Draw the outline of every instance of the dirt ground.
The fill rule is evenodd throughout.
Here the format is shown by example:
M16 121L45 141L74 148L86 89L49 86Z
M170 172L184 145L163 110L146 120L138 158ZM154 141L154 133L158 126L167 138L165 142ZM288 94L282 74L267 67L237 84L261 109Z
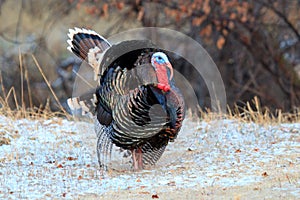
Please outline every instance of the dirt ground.
M130 168L130 163L116 154L112 158L111 167L106 173L100 174L96 156L96 137L93 131L93 123L68 121L58 118L46 120L14 120L4 117L0 117L0 139L9 141L0 147L0 198L9 199L21 198L38 199L59 199L63 198L70 199L193 199L297 199L300 195L300 124L261 125L230 120L225 120L206 122L195 122L187 119L177 140L169 145L163 157L157 165L143 171L133 172Z

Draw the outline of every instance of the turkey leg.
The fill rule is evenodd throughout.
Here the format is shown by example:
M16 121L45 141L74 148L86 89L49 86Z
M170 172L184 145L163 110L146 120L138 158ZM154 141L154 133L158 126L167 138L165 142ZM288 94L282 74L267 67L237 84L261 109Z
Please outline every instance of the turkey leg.
M143 164L142 159L143 155L142 157L142 152L141 148L139 148L131 150L132 153L133 163L134 170L138 170L143 169Z

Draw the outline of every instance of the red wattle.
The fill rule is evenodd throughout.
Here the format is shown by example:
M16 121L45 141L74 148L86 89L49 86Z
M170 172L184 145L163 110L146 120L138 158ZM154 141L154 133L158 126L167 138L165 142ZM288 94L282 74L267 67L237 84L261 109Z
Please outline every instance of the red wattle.
M157 88L158 88L164 91L165 92L169 91L170 89L170 85L166 85L159 83L157 84Z
M157 64L156 67L156 74L158 81L157 88L158 88L164 91L165 92L169 91L170 89L169 81L168 79L167 72L167 68L165 66Z

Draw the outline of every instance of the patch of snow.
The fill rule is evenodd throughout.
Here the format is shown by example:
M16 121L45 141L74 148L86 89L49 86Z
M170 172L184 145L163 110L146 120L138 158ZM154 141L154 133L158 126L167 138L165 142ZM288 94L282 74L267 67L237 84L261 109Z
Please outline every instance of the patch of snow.
M193 122L187 119L180 134L174 143L170 143L160 162L150 169L137 172L128 171L118 171L110 170L103 175L99 170L96 153L96 138L93 123L69 121L58 118L34 121L25 119L15 120L0 116L0 132L11 139L10 145L0 145L0 198L28 198L32 199L51 198L75 198L79 195L94 194L100 195L110 191L128 190L133 191L142 187L154 193L158 190L163 191L185 188L207 187L211 186L230 187L248 185L262 182L272 176L272 172L299 174L300 162L300 138L299 134L300 124L262 125L251 123L243 123L232 120L224 120L208 122ZM274 186L272 190L282 190L294 196L300 196L299 175L288 182L283 182L280 187ZM266 172L265 176L261 175Z

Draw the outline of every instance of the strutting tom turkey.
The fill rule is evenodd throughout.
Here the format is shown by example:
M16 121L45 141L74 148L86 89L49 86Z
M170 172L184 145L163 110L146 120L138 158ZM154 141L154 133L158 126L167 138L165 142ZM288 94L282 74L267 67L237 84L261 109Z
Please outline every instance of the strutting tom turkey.
M147 165L154 165L159 159L163 153L168 143L175 140L182 125L185 113L185 107L183 97L179 89L175 86L173 68L165 52L159 49L149 41L137 40L125 41L115 45L111 45L107 40L95 32L90 30L76 28L69 30L68 49L83 60L84 60L94 69L95 77L99 82L97 88L91 98L80 97L69 99L68 104L72 107L76 104L81 106L84 112L91 111L96 117L97 148L98 160L101 168L105 166L114 145L125 151L131 152L133 168L136 170L141 169Z

